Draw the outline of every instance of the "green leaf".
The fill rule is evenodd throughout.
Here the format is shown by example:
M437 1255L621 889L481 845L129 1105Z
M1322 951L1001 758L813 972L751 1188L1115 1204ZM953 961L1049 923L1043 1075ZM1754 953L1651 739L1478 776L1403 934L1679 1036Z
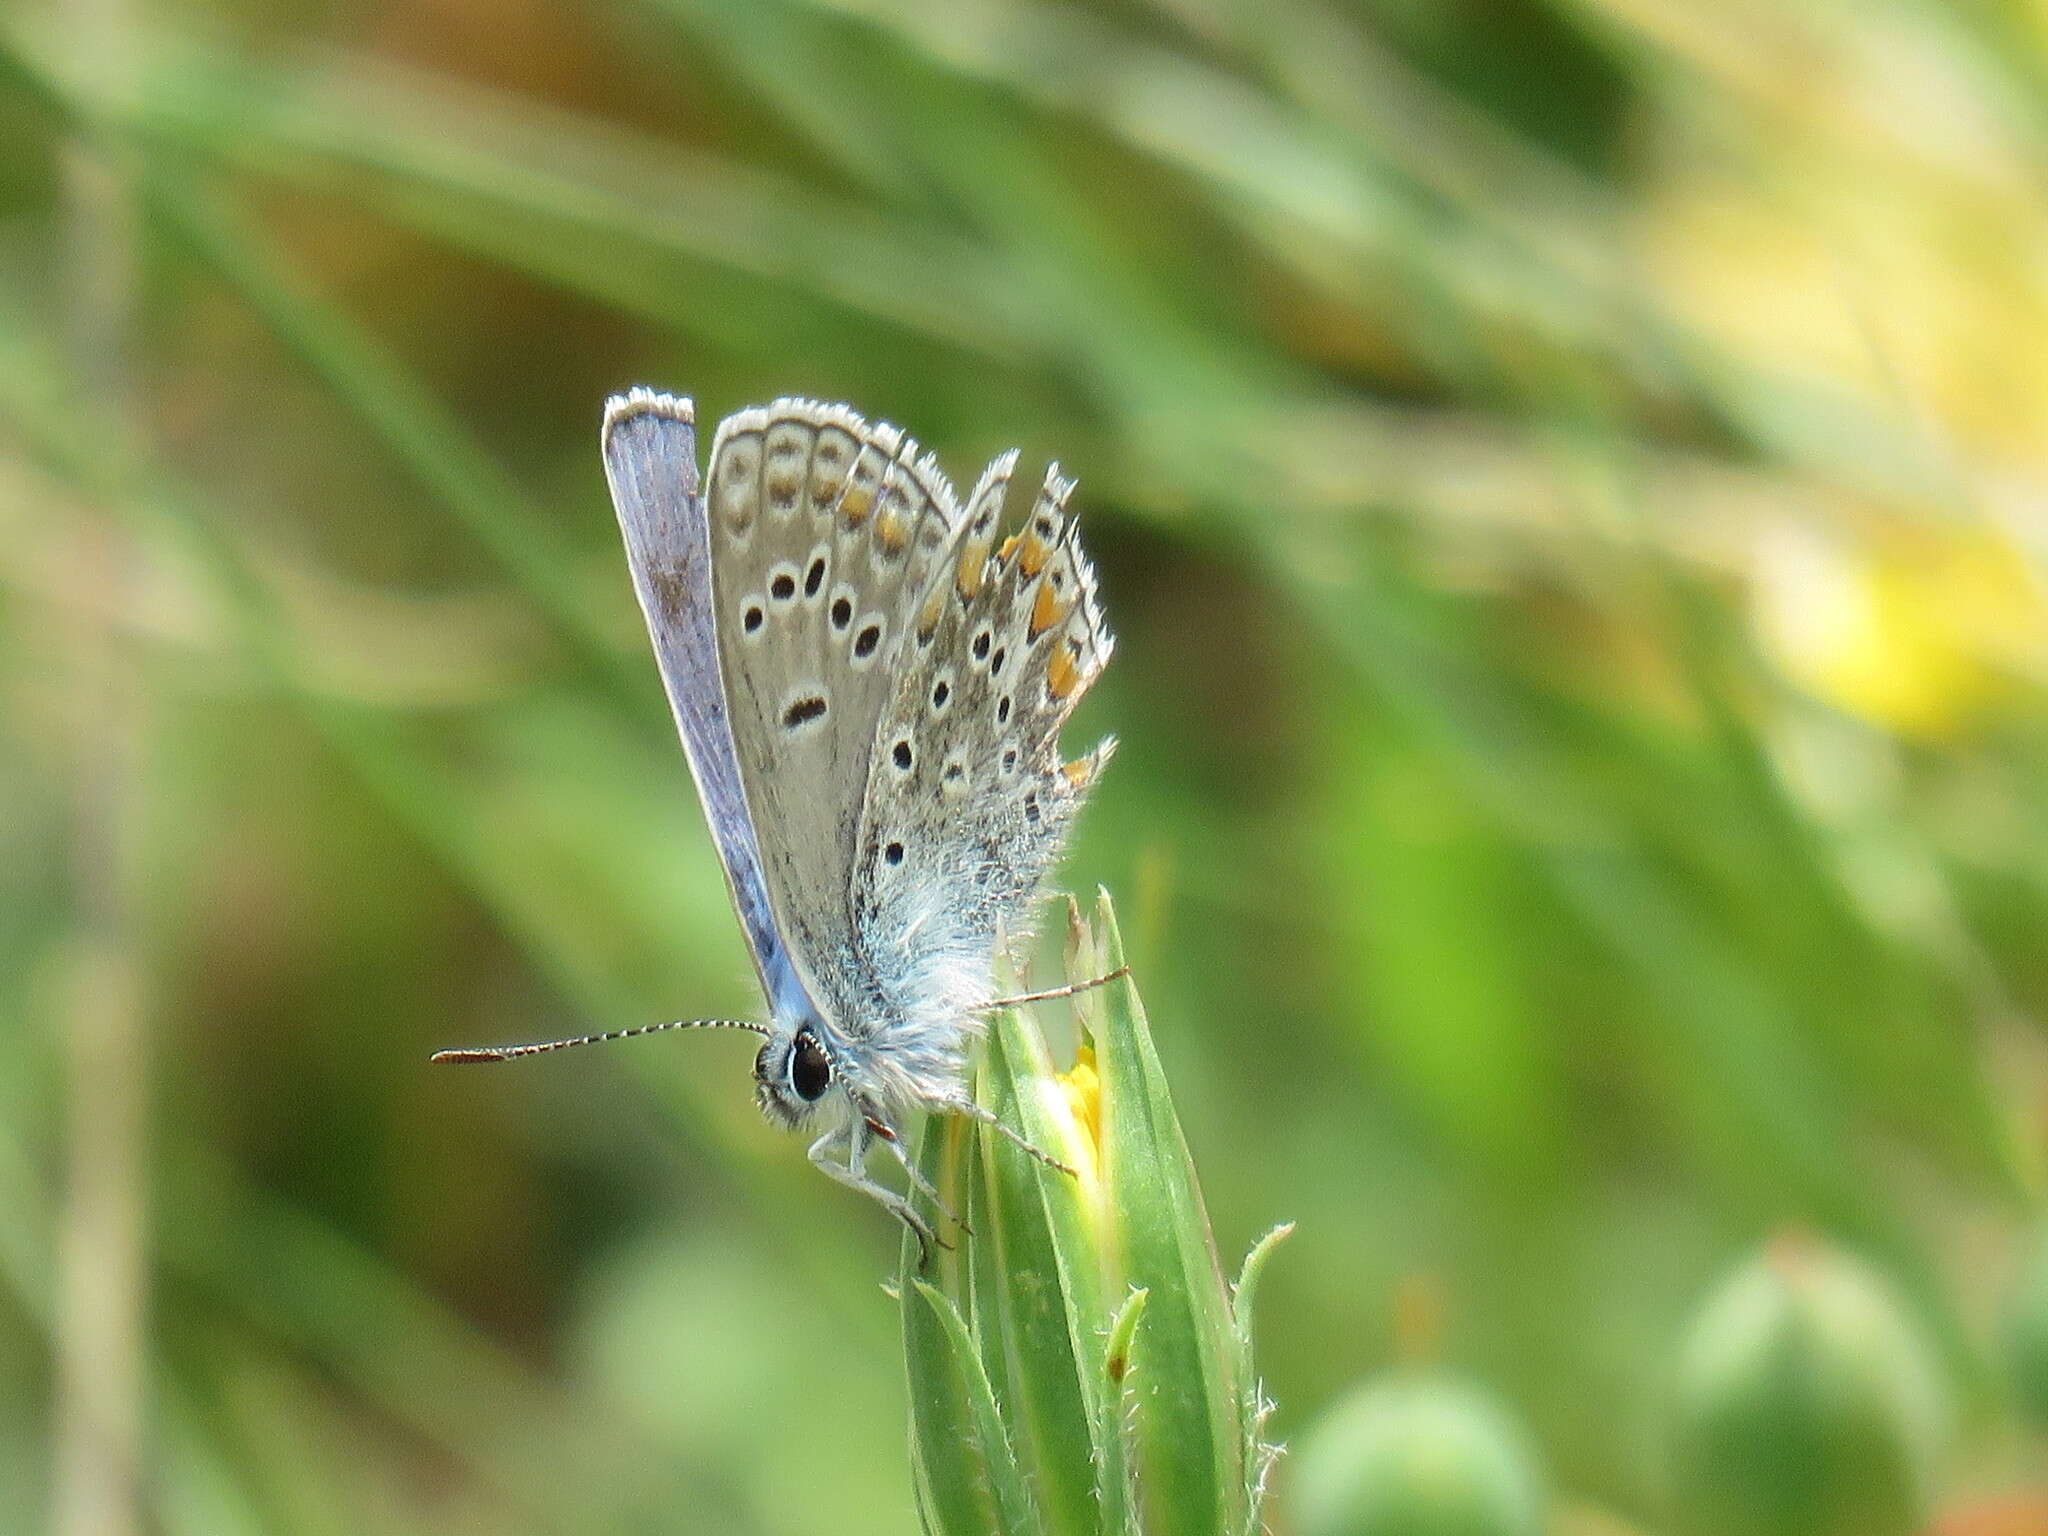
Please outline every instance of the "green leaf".
M1257 1516L1267 1478L1279 1449L1265 1440L1264 1429L1273 1404L1266 1397L1255 1367L1253 1325L1258 1284L1271 1253L1295 1230L1292 1222L1275 1226L1248 1252L1232 1292L1232 1312L1240 1354L1240 1408L1248 1505L1253 1519Z
M1133 1405L1143 1528L1159 1536L1243 1531L1251 1522L1241 1424L1240 1352L1228 1300L1194 1173L1134 982L1127 977L1102 989L1103 1026L1098 1041L1101 1093L1105 1238L1113 1267L1124 1283L1150 1290L1146 1380ZM1102 960L1110 971L1124 964L1121 940L1106 892L1097 902Z
M1253 1313L1258 1283L1272 1251L1295 1231L1293 1222L1276 1225L1249 1251L1241 1268L1239 1278L1232 1290L1232 1310L1236 1327L1247 1350L1250 1346Z
M1099 1377L1103 1345L1097 1328L1103 1311L1090 1214L1073 1177L1033 1159L999 1135L980 1133L980 1190L986 1193L976 1247L993 1258L987 1285L976 1288L976 1323L988 1331L983 1348L1002 1352L1012 1370L1012 1408L1050 1531L1086 1536L1099 1528L1095 1470L1115 1437L1113 1415L1092 1383ZM1058 1150L1062 1137L1038 1091L1054 1082L1042 1039L1011 1010L992 1019L981 1076L984 1104L1038 1146Z
M920 1462L932 1509L941 1514L940 1529L963 1533L995 1533L999 1536L1033 1536L1042 1530L1008 1440L1000 1410L970 1331L951 1299L921 1279L912 1287L936 1325L930 1331L918 1330L918 1355L928 1366L923 1381L930 1394L914 1399L927 1453ZM930 1455L934 1434L951 1436L944 1454Z
M911 1461L919 1506L929 1536L960 1536L996 1529L999 1516L981 1439L972 1429L973 1411L957 1341L927 1294L931 1288L920 1267L926 1256L914 1233L903 1234L900 1295L911 1424ZM956 1207L961 1194L967 1130L956 1121L935 1119L928 1123L918 1158L922 1174ZM930 1270L945 1284L957 1286L960 1259L957 1250L933 1253Z
M1102 1373L1114 1419L1108 1426L1117 1452L1113 1461L1106 1461L1101 1476L1102 1530L1111 1533L1140 1533L1138 1493L1133 1483L1133 1469L1137 1459L1130 1442L1136 1419L1137 1395L1143 1386L1135 1376L1137 1331L1151 1293L1138 1288L1129 1294L1108 1330Z

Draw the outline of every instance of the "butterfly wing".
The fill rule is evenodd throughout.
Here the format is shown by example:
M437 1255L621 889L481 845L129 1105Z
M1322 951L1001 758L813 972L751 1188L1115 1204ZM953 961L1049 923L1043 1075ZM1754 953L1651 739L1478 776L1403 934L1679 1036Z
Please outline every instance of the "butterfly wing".
M969 501L952 554L920 598L872 756L849 898L869 943L871 968L885 981L889 1006L877 1015L894 1034L887 1055L908 1064L924 1055L942 1073L944 1057L957 1057L975 1006L989 999L992 953L1000 935L1018 936L1030 928L1031 903L1097 773L1115 746L1107 739L1078 761L1061 762L1059 728L1111 656L1113 643L1096 602L1095 581L1064 507L1074 485L1051 470L1022 531L991 555L1002 500L1016 458L1013 453L992 464Z
M751 811L766 898L805 991L843 1034L872 1003L873 981L861 966L848 894L877 718L887 703L916 600L949 550L960 515L954 490L914 441L887 424L869 423L845 407L788 399L730 416L718 430L705 483L711 606L739 782Z
M651 636L657 662L744 933L771 1001L800 1007L791 960L778 932L759 845L740 774L724 682L716 662L716 631L709 529L698 487L693 404L688 400L637 389L608 401L601 440L606 474L625 542L634 586Z

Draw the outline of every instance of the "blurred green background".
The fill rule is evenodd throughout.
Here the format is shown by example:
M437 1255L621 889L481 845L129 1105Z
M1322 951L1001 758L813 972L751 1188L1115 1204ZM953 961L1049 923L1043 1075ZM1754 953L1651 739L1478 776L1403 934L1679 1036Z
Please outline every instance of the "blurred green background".
M885 1533L912 1529L888 1219L821 1178L752 1108L744 1038L665 1038L483 1074L427 1071L428 1050L759 1006L632 601L595 448L600 401L635 382L694 394L705 419L784 393L813 393L907 425L962 482L1008 445L1071 471L1120 650L1068 739L1124 738L1062 875L1113 889L1226 1255L1294 1219L1265 1283L1261 1357L1283 1440L1396 1353L1397 1295L1430 1294L1438 1351L1526 1424L1572 1529L1664 1529L1659 1429L1685 1326L1717 1279L1784 1227L1826 1234L1887 1273L1938 1356L1958 1409L1942 1504L2024 1486L2048 1460L2014 1403L2001 1323L2034 1229L2048 1111L2048 12L2017 0L1098 0L577 0L14 0L0 20L0 1530ZM134 1459L139 1526L104 1469Z

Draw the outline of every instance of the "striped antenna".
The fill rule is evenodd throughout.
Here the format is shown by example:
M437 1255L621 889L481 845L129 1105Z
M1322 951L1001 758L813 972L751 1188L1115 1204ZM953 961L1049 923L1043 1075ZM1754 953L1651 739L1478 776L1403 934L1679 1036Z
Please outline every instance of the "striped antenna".
M505 1046L442 1049L431 1056L430 1063L469 1063L506 1061L568 1048L630 1038L681 1029L716 1028L742 1029L766 1037L771 1033L768 1027L757 1022L727 1019L699 1019L658 1023L579 1037Z

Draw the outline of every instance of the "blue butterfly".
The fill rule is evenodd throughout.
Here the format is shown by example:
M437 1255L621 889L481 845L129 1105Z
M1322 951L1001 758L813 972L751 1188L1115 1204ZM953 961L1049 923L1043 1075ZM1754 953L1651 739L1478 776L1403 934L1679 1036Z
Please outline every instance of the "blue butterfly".
M988 1008L1024 1000L994 997L995 947L1027 931L1039 888L1114 741L1063 763L1057 734L1113 650L1066 504L1074 485L1050 469L1020 530L996 544L1016 452L992 461L965 502L909 436L839 406L792 398L733 414L719 426L700 495L692 402L638 388L607 403L601 447L636 592L730 891L768 1002L769 1022L683 1020L575 1040L444 1052L436 1060L503 1060L580 1043L687 1027L742 1027L764 1037L754 1068L759 1104L773 1121L818 1129L809 1156L824 1172L886 1205L929 1247L934 1233L907 1199L868 1175L865 1158L877 1141L892 1152L914 1187L938 1201L911 1161L897 1129L912 1111L974 1116L1051 1162L971 1099L967 1057Z

